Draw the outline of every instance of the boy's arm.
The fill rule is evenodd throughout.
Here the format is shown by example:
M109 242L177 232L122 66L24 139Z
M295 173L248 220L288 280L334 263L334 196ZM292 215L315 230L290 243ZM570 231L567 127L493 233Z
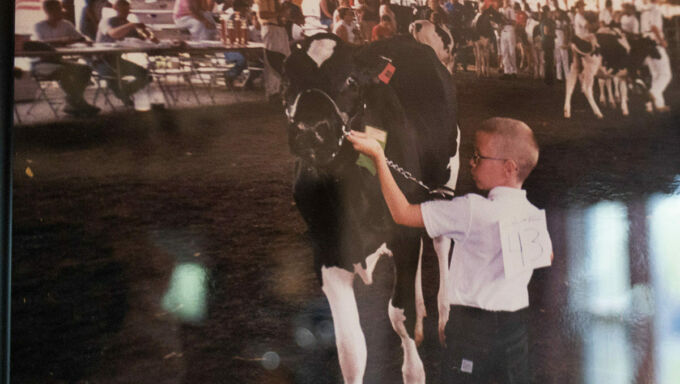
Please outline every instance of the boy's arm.
M382 193L394 221L398 224L411 227L424 227L424 222L419 204L410 204L396 183L386 162L383 150L379 143L362 132L352 131L348 138L356 150L366 155L372 159L375 164L380 183Z

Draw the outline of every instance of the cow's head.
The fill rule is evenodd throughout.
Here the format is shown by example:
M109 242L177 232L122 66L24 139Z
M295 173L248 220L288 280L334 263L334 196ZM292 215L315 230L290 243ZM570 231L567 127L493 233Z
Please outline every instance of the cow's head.
M289 146L293 154L317 166L323 166L332 162L340 152L345 136L360 115L363 108L362 96L364 88L373 82L375 75L355 60L355 49L343 43L337 36L330 34L318 34L292 46L291 53L284 65L284 104L288 121Z
M630 52L632 68L637 69L641 68L647 58L656 59L660 59L661 57L657 47L657 42L650 38L641 36L632 36L630 39L631 52Z

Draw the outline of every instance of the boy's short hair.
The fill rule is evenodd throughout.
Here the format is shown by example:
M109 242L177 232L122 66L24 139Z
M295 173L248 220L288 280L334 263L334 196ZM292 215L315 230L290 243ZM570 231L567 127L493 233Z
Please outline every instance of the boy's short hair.
M536 165L539 157L539 148L537 142L531 129L527 124L521 121L509 118L494 117L483 121L476 131L494 135L498 138L497 145L499 146L497 149L503 156L513 160L517 163L518 169L518 178L520 182L524 182Z

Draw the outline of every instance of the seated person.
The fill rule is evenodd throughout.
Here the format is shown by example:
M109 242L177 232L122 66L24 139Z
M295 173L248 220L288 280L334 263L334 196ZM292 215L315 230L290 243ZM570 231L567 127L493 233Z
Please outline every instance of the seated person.
M96 71L101 75L111 79L107 79L108 86L119 99L126 105L131 106L133 102L131 96L151 82L151 78L147 69L121 58L119 54L108 54L100 56L94 63ZM136 38L145 40L148 33L143 23L132 23L127 20L130 10L130 3L126 0L117 0L114 4L115 16L102 20L98 26L97 42L113 42L127 38ZM122 79L129 76L135 79L130 82L126 82Z
M82 34L92 40L96 40L97 28L102 16L102 9L107 7L109 8L113 5L107 0L85 0L85 5L82 10L81 15L79 29Z
M90 82L91 70L89 66L54 58L38 60L32 63L32 72L39 76L57 80L66 94L66 104L63 108L64 112L72 115L91 114L97 113L100 109L87 103L83 96L84 91ZM87 39L76 30L72 23L63 19L63 11L61 3L56 0L48 0L43 3L43 9L48 19L37 23L34 28L34 39L53 45L63 45L75 42L87 41Z
M394 36L394 31L392 25L393 25L391 19L389 15L383 15L381 18L381 22L373 28L371 37L371 41L375 41L384 39Z
M247 67L247 62L245 57L241 52L235 51L229 51L224 53L225 61L233 65L224 75L226 86L230 88L233 82ZM233 5L228 17L229 20L233 20L239 17L245 29L246 23L249 11L249 6L247 0L234 0Z
M195 41L206 40L217 40L217 26L212 14L213 0L206 1L202 0L175 0L173 12L173 17L175 24L178 28L188 29L191 35L191 40Z

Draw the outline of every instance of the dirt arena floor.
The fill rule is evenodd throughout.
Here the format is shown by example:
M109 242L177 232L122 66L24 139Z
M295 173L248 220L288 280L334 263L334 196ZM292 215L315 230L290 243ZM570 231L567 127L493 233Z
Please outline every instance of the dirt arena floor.
M12 383L59 383L342 383L335 349L330 311L313 272L312 255L305 237L305 227L291 198L293 157L288 151L282 109L264 102L235 105L101 116L95 119L15 127L12 325ZM457 75L463 158L471 154L471 132L481 120L495 115L523 119L534 129L542 149L540 164L525 186L530 200L547 211L555 255L553 267L536 271L531 284L531 365L535 383L574 383L584 381L583 343L577 331L591 320L568 309L567 255L572 246L565 221L566 211L600 201L617 199L633 207L652 193L677 193L680 168L680 93L675 83L667 94L675 112L654 116L644 113L638 99L633 100L629 119L605 108L606 119L597 121L580 93L575 94L572 120L562 119L563 84L548 87L532 80L478 80L468 73ZM355 280L361 320L369 348L365 383L400 383L402 355L399 339L391 328L386 311L392 284L392 265L389 259L379 261L372 287ZM427 310L424 341L419 349L430 384L439 382L439 351L436 328L436 256L429 245L424 256L424 288ZM635 375L654 383L654 368L649 353L658 342L645 323L629 328L634 341ZM460 176L460 193L473 191L466 162ZM644 265L633 268L633 279L647 280Z

